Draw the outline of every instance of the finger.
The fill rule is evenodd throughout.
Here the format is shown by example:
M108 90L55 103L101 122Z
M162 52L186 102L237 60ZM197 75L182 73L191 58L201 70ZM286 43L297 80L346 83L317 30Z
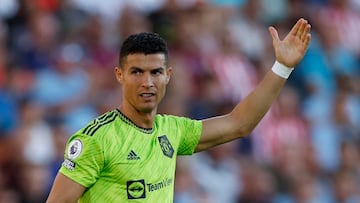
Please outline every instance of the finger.
M300 18L296 23L291 30L289 34L295 36L297 36L297 34L302 24L304 19L302 18Z
M270 34L272 38L273 42L277 42L280 41L277 30L272 26L270 26L269 29Z
M300 26L297 32L297 38L298 36L301 40L302 35L303 35L306 29L307 24L308 26L307 20L303 19L302 19L300 23Z
M311 25L310 24L306 24L304 31L301 36L300 39L303 41L305 41L307 37L307 36L310 32L311 28Z
M311 39L311 34L309 33L307 33L305 37L304 44L305 44L305 48L306 50L309 46Z

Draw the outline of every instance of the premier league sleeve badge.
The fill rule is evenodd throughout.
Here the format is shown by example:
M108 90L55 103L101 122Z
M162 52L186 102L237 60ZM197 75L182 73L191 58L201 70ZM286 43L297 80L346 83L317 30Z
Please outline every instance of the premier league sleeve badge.
M80 139L76 139L72 141L71 141L67 149L67 153L68 159L73 160L77 158L81 153L82 151L83 145Z

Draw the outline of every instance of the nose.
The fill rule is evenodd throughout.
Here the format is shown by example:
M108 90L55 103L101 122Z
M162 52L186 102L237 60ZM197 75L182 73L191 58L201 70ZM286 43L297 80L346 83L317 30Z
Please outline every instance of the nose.
M149 73L145 74L144 73L142 80L142 86L144 87L148 87L146 88L150 87L153 87L154 85L153 79L151 75L152 74L147 74Z

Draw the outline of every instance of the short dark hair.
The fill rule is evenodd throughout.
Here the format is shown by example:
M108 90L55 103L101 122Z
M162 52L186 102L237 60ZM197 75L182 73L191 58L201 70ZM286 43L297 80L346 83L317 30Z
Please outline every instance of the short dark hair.
M142 33L133 34L127 37L122 44L120 51L119 58L119 62L118 60L120 67L123 63L125 58L130 54L140 53L144 53L145 55L150 54L163 53L165 56L165 63L167 66L168 62L168 52L167 45L165 41L159 34L150 32L140 32Z

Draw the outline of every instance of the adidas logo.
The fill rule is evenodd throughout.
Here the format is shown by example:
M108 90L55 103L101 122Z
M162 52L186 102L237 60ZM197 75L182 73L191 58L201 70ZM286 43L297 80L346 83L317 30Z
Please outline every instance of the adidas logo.
M138 160L141 158L132 150L131 150L128 155L127 158L127 160Z

